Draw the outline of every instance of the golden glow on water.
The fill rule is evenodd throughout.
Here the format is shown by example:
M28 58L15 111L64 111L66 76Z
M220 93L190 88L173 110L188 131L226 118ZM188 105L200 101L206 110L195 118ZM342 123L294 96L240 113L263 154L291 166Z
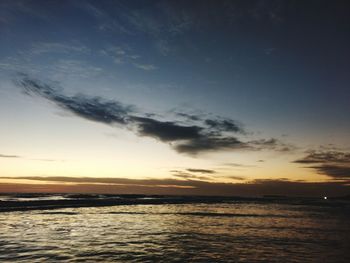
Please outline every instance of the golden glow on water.
M293 262L332 262L335 257L341 262L348 262L349 256L346 245L349 241L350 230L347 218L336 208L328 207L298 206L277 204L234 203L236 204L188 205L144 205L97 208L84 208L43 211L0 213L1 230L0 235L0 260L30 260L36 258L43 260L55 260L126 261L135 260L143 262L152 261L182 262L188 260L202 262L227 262L233 260L241 262L283 262L287 259Z

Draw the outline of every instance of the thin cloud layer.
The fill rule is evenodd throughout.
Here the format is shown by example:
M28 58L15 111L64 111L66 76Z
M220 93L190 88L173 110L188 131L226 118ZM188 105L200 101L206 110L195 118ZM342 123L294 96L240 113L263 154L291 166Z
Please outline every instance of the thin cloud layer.
M245 141L241 140L238 136L247 134L240 123L233 120L221 117L204 119L200 116L183 114L181 117L191 117L184 123L180 120L171 120L163 121L154 118L156 115L150 112L138 112L133 105L127 105L115 100L108 100L98 97L91 97L81 94L72 96L68 96L63 93L61 88L41 82L31 78L26 75L21 75L15 82L23 91L26 95L34 95L42 97L55 104L60 108L69 112L77 116L85 119L110 125L116 124L134 131L137 135L142 136L151 137L163 142L169 143L172 148L180 153L195 155L204 152L226 150L241 150L245 149L256 150L266 149L280 151L286 151L290 150L289 146L275 139L265 139Z

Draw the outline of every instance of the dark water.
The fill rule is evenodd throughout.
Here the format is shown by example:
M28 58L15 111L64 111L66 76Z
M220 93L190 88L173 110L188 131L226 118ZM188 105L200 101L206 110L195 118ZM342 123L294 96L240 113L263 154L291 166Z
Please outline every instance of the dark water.
M252 202L239 201L231 203L136 205L45 210L6 212L0 213L0 262L56 262L60 261L67 262L350 262L350 209L348 205L338 205L292 204L284 202Z

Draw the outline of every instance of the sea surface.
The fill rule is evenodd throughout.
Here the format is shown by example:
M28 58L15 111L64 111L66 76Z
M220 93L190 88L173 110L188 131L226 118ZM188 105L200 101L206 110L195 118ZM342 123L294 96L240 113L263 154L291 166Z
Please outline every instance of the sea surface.
M186 202L173 204L141 204L98 207L84 207L23 210L0 213L0 262L304 262L350 262L350 205L346 202L330 201L322 202L292 202L284 200L232 200L215 203ZM10 200L16 203L22 197L2 196L0 203ZM66 197L56 196L36 196L40 200L47 198L53 202Z

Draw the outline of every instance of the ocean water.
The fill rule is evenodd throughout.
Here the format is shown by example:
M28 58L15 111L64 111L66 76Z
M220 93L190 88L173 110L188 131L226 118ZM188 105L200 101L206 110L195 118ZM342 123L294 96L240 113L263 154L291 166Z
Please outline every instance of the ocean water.
M198 203L143 205L127 205L103 207L91 207L5 212L0 212L0 262L204 262L350 262L350 206L306 204L292 204L284 202L252 202L238 201L234 202L204 204Z

